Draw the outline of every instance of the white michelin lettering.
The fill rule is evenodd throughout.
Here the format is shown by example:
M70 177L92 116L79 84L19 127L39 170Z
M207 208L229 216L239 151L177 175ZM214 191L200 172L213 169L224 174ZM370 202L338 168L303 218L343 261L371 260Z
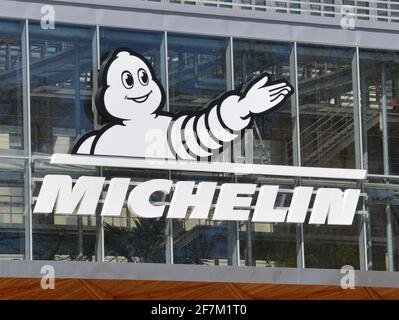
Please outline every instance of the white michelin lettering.
M208 217L215 191L217 186L217 182L202 182L197 185L197 189L195 194L193 194L195 183L194 181L181 181L176 183L176 185L168 212L168 218L185 218L189 207L192 207L193 209L190 215L190 219L207 219Z
M255 192L256 188L256 184L240 184L226 183L221 186L219 197L214 211L213 220L222 220L243 221L248 220L249 215L250 211L249 208L251 204L252 200L252 196ZM242 196L244 195L252 195L250 196ZM243 209L236 209L240 207Z
M103 177L95 177L83 176L79 178L74 186L72 188L72 178L67 175L47 175L45 177L34 209L34 213L51 213L56 204L56 214L72 214L77 207L77 214L88 215L94 215L102 191L105 178Z
M134 214L141 217L148 218L157 218L162 217L165 210L166 205L162 204L155 204L150 202L150 197L156 192L161 192L165 194L168 194L172 188L173 182L172 180L160 179L154 179L142 183L135 187L130 193L127 204L129 211Z
M260 189L258 199L252 219L253 222L284 222L287 213L287 209L275 209L274 207L279 187L277 186L262 186Z
M289 223L301 223L305 220L311 199L313 190L313 187L305 187L297 187L294 189L294 193L292 198L290 207L288 211L287 220L285 220Z
M174 192L172 192L173 181L165 179L154 179L140 183L132 189L127 200L127 206L130 212L138 216L146 218L160 218L166 213L167 218L182 219L186 218L190 208L192 209L188 219L208 219L212 205L216 201L212 220L237 221L246 221L272 223L276 222L299 223L305 223L313 191L313 187L295 187L289 208L275 208L279 187L275 185L264 185L256 192L257 184L231 183L220 184L220 193L216 194L217 182L209 182L181 181L176 183ZM72 214L76 209L77 214L94 215L104 184L104 177L80 177L72 187L72 177L63 175L49 175L44 178L42 186L34 208L34 213ZM360 193L359 189L350 189L343 191L336 188L319 188L316 193L309 220L309 224L351 225L353 221ZM108 188L101 214L103 216L117 216L121 214L122 209L130 182L129 178L112 178ZM161 193L165 196L158 201L152 201L151 196L155 193ZM166 196L171 196L170 205L166 205ZM253 209L253 217L249 215ZM251 203L254 202L254 210Z
M128 178L112 178L109 185L103 206L101 213L102 216L119 216L126 198L126 194L128 190L130 179Z
M324 224L328 216L328 224L341 225L347 225L352 223L356 209L358 199L361 191L357 189L348 189L343 192L337 188L319 188L317 191L309 223L312 224Z

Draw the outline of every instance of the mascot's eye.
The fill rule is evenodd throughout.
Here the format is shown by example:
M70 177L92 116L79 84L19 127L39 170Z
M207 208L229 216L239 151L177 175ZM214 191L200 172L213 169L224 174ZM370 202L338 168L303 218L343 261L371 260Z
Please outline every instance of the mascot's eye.
M139 69L138 72L138 78L141 84L143 85L147 85L149 82L149 78L147 72L143 69Z
M134 83L132 74L128 71L124 71L121 76L122 82L125 88L130 89L133 87Z

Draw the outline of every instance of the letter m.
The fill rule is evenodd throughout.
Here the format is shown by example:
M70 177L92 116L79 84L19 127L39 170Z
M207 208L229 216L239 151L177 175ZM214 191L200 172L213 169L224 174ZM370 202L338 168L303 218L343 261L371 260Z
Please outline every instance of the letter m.
M73 188L72 185L72 177L65 175L47 175L44 179L42 185L34 210L34 213L52 213L55 205L56 205L55 213L60 214L72 214L78 206L77 214L86 215L94 215L103 187L105 179L104 177L92 177L84 176L79 178Z
M360 193L360 189L348 189L343 193L339 188L319 188L317 191L309 223L312 224L324 224L328 216L328 224L337 225L348 225L352 224L356 209Z

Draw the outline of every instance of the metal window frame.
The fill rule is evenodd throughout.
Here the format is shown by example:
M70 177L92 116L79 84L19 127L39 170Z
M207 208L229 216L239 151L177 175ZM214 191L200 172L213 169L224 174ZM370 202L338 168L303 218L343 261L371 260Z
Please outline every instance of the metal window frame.
M104 226L104 217L100 215L100 210L97 210L96 215L96 230L95 253L95 260L98 262L104 262L105 256ZM100 26L96 25L93 35L92 42L92 53L93 57L92 61L93 65L93 92L97 90L98 86L98 82L94 79L97 79L100 68L101 63L100 54ZM97 129L100 127L97 109L96 110L94 94L92 100L92 108L94 124L94 128ZM103 168L98 168L100 176L103 176Z
M160 47L161 53L160 55L161 59L161 81L165 87L166 103L165 101L166 107L166 111L170 111L170 105L169 82L169 76L168 53L168 32L164 30L161 45L161 49ZM174 264L174 252L173 248L174 244L173 229L173 218L166 221L165 235L166 239L166 244L165 257L166 263ZM168 174L168 178L171 179L172 177L171 171L169 169Z
M33 260L33 254L32 239L33 235L32 224L32 205L31 201L32 197L32 190L33 186L32 181L32 165L31 142L31 114L30 91L30 61L29 38L29 20L25 18L22 33L22 65L23 97L23 113L24 119L23 118L24 154L28 157L25 161L25 184L24 188L25 202L24 219L25 231L24 229L25 237L25 260Z

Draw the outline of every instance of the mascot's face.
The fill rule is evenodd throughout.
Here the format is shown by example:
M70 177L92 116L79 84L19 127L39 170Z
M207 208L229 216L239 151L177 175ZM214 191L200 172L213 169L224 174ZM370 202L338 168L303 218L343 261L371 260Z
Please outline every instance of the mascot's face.
M106 77L108 87L104 94L104 105L106 109L111 115L120 119L129 120L133 120L141 115L150 115L161 105L163 96L158 82L153 79L153 75L148 65L140 57L133 55L128 52L123 51L118 53L116 57L110 64Z

